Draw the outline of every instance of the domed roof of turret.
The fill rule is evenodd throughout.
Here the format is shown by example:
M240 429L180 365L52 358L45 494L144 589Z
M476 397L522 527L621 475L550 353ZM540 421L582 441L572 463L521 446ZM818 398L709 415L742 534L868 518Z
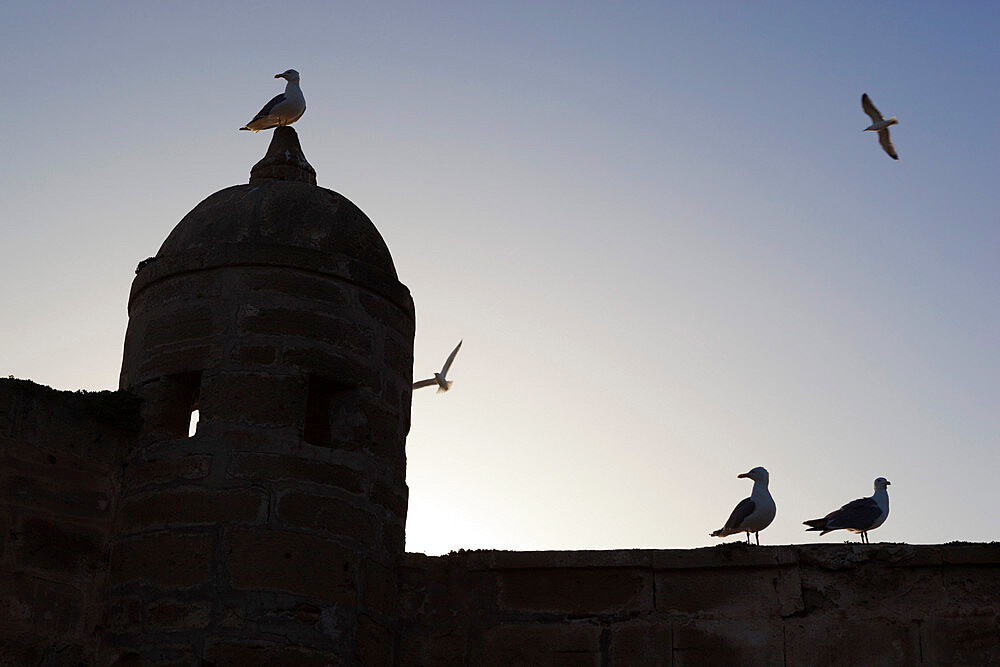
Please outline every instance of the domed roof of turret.
M275 131L268 153L252 170L250 183L226 188L209 196L188 213L176 226L159 249L156 259L213 252L223 246L271 246L309 250L343 257L367 265L395 278L396 272L387 246L371 220L347 198L333 191L315 185L315 173L306 161L294 131L289 127L279 127Z

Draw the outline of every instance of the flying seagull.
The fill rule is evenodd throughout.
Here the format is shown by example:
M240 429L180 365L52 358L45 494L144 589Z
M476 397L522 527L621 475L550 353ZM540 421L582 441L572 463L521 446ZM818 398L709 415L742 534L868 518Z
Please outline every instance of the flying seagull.
M880 526L887 518L889 511L889 500L886 486L892 484L882 476L874 480L874 493L871 497L854 500L822 518L805 521L804 525L810 526L807 531L822 531L821 535L834 530L842 529L861 534L862 543L869 543L867 532Z
M750 533L754 532L757 545L759 545L759 531L768 527L775 517L776 511L775 503L768 490L769 474L764 467L756 467L745 473L739 474L737 478L751 478L754 482L750 497L744 499L736 506L726 523L724 527L712 532L711 536L724 537L741 532L746 532L748 545L750 541Z
M414 382L412 386L413 390L424 387L438 385L437 393L446 392L451 388L453 381L447 380L446 376L463 342L461 339L459 343L450 354L444 364L440 373L434 373L434 377L429 379Z
M250 130L255 132L280 126L290 125L299 119L303 114L306 108L305 100L299 85L300 74L295 70L289 69L282 73L276 74L273 78L284 78L287 82L285 91L271 99L257 114L251 121L239 130Z
M864 112L871 118L872 124L864 130L878 132L879 142L887 154L895 160L899 159L896 151L891 142L888 127L899 123L895 116L885 119L871 101L866 92L862 97L862 105Z

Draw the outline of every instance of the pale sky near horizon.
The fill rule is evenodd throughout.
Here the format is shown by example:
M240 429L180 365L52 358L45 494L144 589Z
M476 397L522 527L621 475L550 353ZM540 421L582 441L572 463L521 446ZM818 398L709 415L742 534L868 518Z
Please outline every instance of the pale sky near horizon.
M921 543L1000 540L1000 131L1000 6L986 3L831 3L283 3L105 3L94 9L67 2L6 4L0 15L0 73L7 119L0 154L0 376L13 375L63 389L116 388L134 266L153 253L186 212L214 191L245 181L271 136L237 131L284 84L272 75L296 67L309 108L295 127L320 183L352 199L378 226L417 305L414 376L428 377L462 337L450 393L416 392L407 449L410 496L407 549L435 554L461 548L550 549L704 547L751 485L735 476L759 464L768 468L779 514L760 539L765 545L858 539L842 531L819 538L800 524L871 492L875 476L890 479L891 515L871 540ZM884 155L859 104L862 92L901 123L891 130L900 161Z

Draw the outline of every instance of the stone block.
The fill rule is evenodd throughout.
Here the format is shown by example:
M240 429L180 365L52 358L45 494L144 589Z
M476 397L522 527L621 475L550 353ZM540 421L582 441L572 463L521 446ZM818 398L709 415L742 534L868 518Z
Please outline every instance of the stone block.
M142 600L136 596L123 596L109 602L105 619L105 623L109 631L116 634L132 633L141 630L142 618Z
M371 388L377 388L379 384L379 369L364 360L353 359L310 341L293 340L285 343L293 346L282 353L282 362L305 373L321 375L336 383L346 385L358 385Z
M766 615L778 616L802 610L801 588L797 568L773 568L664 570L656 572L656 609L668 613L695 614L713 617L752 617Z
M500 609L522 611L547 611L574 614L604 614L637 611L649 611L653 609L653 574L651 570L608 568L552 568L544 569L504 570L497 572Z
M600 667L602 660L600 642L602 630L600 626L587 623L560 622L547 624L513 625L499 625L483 631L482 648L483 665L507 667L518 665L582 666Z
M235 453L228 472L230 478L245 478L259 483L278 482L286 482L295 483L306 482L334 487L353 494L362 494L367 484L367 476L362 472L345 466L297 457L251 453Z
M465 634L440 631L433 634L426 634L408 633L403 636L400 643L399 658L399 667L461 667L472 663L465 660L467 638Z
M788 664L793 665L815 665L806 655L799 662L785 661L782 627L773 618L762 617L750 619L719 621L714 620L692 619L672 625L672 664L677 667L711 665L755 665L768 666ZM847 662L841 664L864 664Z
M245 345L239 347L233 352L231 357L233 361L241 366L268 366L274 363L277 357L277 351L274 346L260 345Z
M610 664L616 667L626 667L634 665L641 665L645 667L670 667L672 663L672 633L669 621L663 620L659 622L635 621L612 625L610 652Z
M42 510L69 516L92 519L102 519L109 516L112 501L109 476L92 476L88 479L88 473L60 475L62 471L53 467L51 471L39 471L35 473L10 469L0 492L0 497L11 503L36 510Z
M149 461L137 461L129 463L125 468L124 477L125 489L127 493L151 484L175 482L181 480L189 480L205 478L209 473L212 456L207 454L193 454L174 458L168 458Z
M932 618L923 622L920 627L922 659L925 664L938 665L983 665L1000 664L1000 615L948 618Z
M375 516L339 498L314 495L291 490L280 497L278 505L278 518L286 527L320 531L331 534L347 536L357 541L361 545L371 546L375 544L378 521Z
M149 378L197 371L217 365L222 357L222 348L218 345L205 342L200 342L196 344L187 344L158 349L153 352L143 352L142 362L139 366L139 376L130 379L134 382L138 382L140 378Z
M792 619L785 622L785 658L788 665L809 664L817 667L847 665L916 665L921 663L920 640L917 624L881 618L859 619L839 614L813 615Z
M342 283L329 277L283 268L278 269L261 269L241 274L239 286L251 292L269 292L280 299L292 303L305 299L322 302L321 308L328 309L334 306L343 306L350 303L350 296Z
M16 530L15 563L21 567L42 569L74 576L92 578L100 567L105 550L105 538L102 532L92 527L80 525L64 520L52 520L32 515L22 517Z
M218 372L203 376L199 406L200 418L209 421L215 419L231 422L241 422L257 426L300 426L305 413L306 387L305 379L300 376L242 372L238 373Z
M0 609L4 612L0 630L6 633L15 631L40 632L49 637L75 637L80 630L84 599L82 593L74 587L32 576L17 573L1 576L0 581Z
M354 578L357 566L357 556L347 549L321 537L285 531L235 529L229 532L227 539L228 566L232 586L237 589L282 591L329 602L352 605L357 605L357 589Z
M373 667L378 666L390 667L393 663L393 636L389 630L376 622L367 615L362 614L357 617L357 623L355 631L355 652L360 664Z
M111 575L112 585L122 585L135 582L143 582L162 588L183 588L195 586L208 581L213 543L211 536L203 533L161 533L119 541L113 552Z
M262 522L266 519L267 495L262 491L245 489L211 490L199 488L184 488L145 493L139 497L134 497L125 502L122 508L123 521L126 531L138 531L156 527L224 523L251 523Z
M270 667L339 667L342 665L355 664L332 652L313 650L308 648L274 644L257 641L246 641L216 639L208 641L205 650L205 660L220 666L235 665L266 665Z
M408 489L404 483L400 488L395 488L377 481L373 483L370 496L372 501L378 505L386 509L394 516L402 521L405 521L408 507Z
M396 590L396 580L394 570L366 557L361 563L363 578L363 601L364 607L383 615L391 615L396 613L395 604L397 599Z
M205 627L209 624L211 607L207 603L199 602L189 602L173 599L161 599L148 604L146 612L147 625L153 630L164 631Z
M239 319L239 327L244 333L290 337L298 337L325 342L337 350L349 352L363 358L372 356L374 337L372 330L358 323L350 312L339 313L337 318L313 310L272 307L255 307L243 310Z
M189 343L210 338L220 329L215 323L213 310L207 307L188 307L176 308L172 312L152 318L146 328L143 340L143 348L148 351L160 346L170 344Z

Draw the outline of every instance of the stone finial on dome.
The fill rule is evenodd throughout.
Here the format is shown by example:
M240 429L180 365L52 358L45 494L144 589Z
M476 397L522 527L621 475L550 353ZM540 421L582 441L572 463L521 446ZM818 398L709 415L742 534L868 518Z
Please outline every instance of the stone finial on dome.
M250 174L250 183L265 179L269 179L300 182L316 185L316 172L306 159L295 130L287 126L281 126L274 129L272 140L264 157L252 167Z

